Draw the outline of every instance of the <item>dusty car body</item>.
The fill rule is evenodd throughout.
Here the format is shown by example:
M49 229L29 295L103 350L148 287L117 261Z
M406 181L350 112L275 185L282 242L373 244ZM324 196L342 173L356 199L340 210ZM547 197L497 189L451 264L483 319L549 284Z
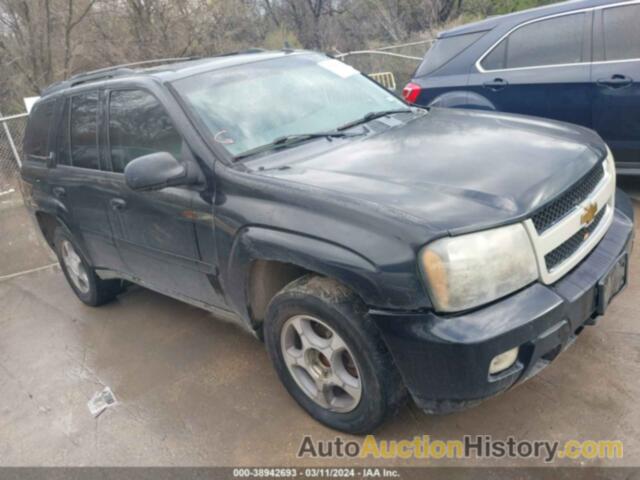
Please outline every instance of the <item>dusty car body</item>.
M502 391L538 372L574 340L585 325L592 324L626 283L627 255L632 243L633 213L628 197L616 188L612 155L597 134L585 128L521 116L476 111L411 108L358 73L320 54L287 51L244 54L186 62L147 70L118 69L74 78L47 90L31 115L25 146L27 156L22 170L29 205L78 297L93 306L115 298L125 279L236 320L264 340L284 386L311 415L334 428L357 433L372 430L409 395L426 411L441 413L463 408ZM314 122L313 137L300 130L266 143L265 127L282 134L283 122L270 122L272 114L289 119L297 98L313 112L330 109ZM288 104L265 107L271 94L261 81L271 75L278 83L295 77L295 85L287 87ZM159 147L125 135L152 120L159 133L154 138ZM363 93L362 102L334 108L326 99L350 90ZM246 91L243 81L266 93L263 101L243 98L231 102L229 92ZM301 100L315 74L322 90L309 92L324 98ZM350 109L362 112L342 127L336 117L353 115ZM366 115L369 102L390 108ZM313 117L305 110L291 125ZM223 123L234 114L241 120Z

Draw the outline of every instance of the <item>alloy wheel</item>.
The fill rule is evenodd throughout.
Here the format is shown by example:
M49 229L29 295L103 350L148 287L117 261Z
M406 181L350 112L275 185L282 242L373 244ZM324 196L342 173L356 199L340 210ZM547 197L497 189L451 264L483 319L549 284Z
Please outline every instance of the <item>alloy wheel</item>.
M322 407L330 411L345 413L356 409L362 395L362 385L360 373L351 350L335 330L319 319L308 315L297 315L290 318L284 323L281 333L281 346L283 357L289 371L297 384L309 398Z
M61 244L61 256L69 277L74 286L82 293L87 294L90 288L87 271L82 260L76 251L72 243L67 240L63 240Z

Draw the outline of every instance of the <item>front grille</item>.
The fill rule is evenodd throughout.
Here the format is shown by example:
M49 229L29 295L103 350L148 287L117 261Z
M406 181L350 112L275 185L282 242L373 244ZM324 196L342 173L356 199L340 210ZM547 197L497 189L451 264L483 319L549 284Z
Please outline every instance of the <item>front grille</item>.
M605 205L595 216L592 223L586 227L580 230L556 248L545 255L545 261L548 272L549 271L561 264L575 253L597 228L603 217L607 207Z
M604 174L602 163L598 162L588 173L561 196L544 207L537 213L533 215L532 220L537 231L540 234L556 223L573 210L578 205L588 198L602 179Z

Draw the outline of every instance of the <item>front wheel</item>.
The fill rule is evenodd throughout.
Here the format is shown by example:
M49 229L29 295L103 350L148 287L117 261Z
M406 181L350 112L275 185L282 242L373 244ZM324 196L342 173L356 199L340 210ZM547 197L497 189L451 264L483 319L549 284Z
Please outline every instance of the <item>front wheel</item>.
M372 432L388 416L396 411L406 397L406 391L374 324L366 315L364 305L350 290L333 280L324 277L309 275L293 282L278 293L270 303L264 326L264 333L267 350L281 380L294 399L313 417L329 427L346 432L359 434Z

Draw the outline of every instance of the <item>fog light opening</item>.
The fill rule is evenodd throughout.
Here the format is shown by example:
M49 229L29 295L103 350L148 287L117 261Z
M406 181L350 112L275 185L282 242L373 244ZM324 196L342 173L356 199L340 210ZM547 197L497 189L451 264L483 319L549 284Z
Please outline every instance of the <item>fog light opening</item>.
M489 368L489 374L493 375L501 372L511 367L517 361L519 350L519 346L512 349L504 352L494 357L491 362Z

